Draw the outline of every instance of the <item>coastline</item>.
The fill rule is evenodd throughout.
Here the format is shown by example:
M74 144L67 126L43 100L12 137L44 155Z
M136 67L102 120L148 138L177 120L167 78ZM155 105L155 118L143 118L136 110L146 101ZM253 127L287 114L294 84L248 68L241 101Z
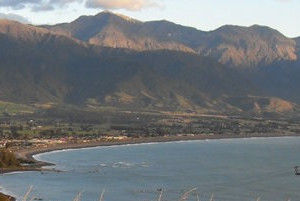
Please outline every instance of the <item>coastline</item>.
M34 147L34 148L16 150L16 156L21 159L34 162L34 165L28 168L27 167L25 171L44 170L48 170L42 168L45 166L50 166L55 164L53 164L37 160L33 157L38 154L56 151L71 149L76 149L97 147L106 146L128 145L137 144L151 143L170 142L184 141L205 140L230 139L256 138L277 137L296 137L300 135L278 134L246 134L242 135L226 134L218 135L200 135L188 136L190 135L184 136L175 136L153 137L149 137L133 138L125 140L98 141L85 143L69 143L39 148ZM20 168L16 168L4 173L19 171L24 171L24 169Z

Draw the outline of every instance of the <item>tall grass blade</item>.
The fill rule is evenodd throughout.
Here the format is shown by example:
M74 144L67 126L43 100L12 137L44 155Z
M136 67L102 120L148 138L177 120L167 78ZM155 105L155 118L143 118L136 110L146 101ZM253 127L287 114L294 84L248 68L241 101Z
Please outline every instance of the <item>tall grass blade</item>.
M160 192L158 199L158 201L162 201L163 189L161 189Z
M38 198L35 197L33 197L29 200L32 201L36 199Z
M27 192L23 198L23 200L21 201L26 201L28 197L32 190L33 186L30 186L29 190Z
M101 194L99 201L103 201L104 197L105 189L104 189Z
M210 201L213 201L214 199L214 195L213 193L210 199Z
M79 192L73 200L74 201L80 201L81 199L82 192Z
M197 188L194 188L189 190L183 194L179 201L186 201L184 200L188 199L189 194L192 193L192 192L197 190Z
M197 194L197 201L201 201L198 193Z

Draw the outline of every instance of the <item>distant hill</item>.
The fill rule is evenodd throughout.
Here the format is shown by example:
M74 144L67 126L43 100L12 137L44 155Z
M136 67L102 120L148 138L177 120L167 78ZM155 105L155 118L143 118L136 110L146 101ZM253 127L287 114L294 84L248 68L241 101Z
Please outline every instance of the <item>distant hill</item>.
M276 61L287 60L297 60L296 45L295 40L286 37L277 31L268 27L255 25L250 27L244 27L227 25L210 32L204 32L196 29L175 24L171 22L165 21L141 22L128 17L108 12L103 12L93 16L83 16L72 22L50 26L43 26L50 30L67 35L92 44L117 48L128 48L140 51L149 50L157 50L161 49L176 50L188 52L194 52L204 56L209 56L226 65L244 67L250 67L269 64Z
M187 36L205 38L206 43L194 43L195 47L199 45L209 45L212 38L225 31L217 30L212 33L201 32L191 28L187 28L167 22L156 22L142 23L123 16L116 15L109 13L101 13L94 17L82 17L75 21L76 27L73 23L44 27L36 27L0 19L0 101L11 102L21 104L39 104L62 105L67 104L82 108L119 108L137 111L141 110L178 111L217 114L252 114L261 115L270 114L283 115L298 114L299 110L300 96L295 91L299 89L300 83L297 77L299 60L288 59L288 54L284 54L287 58L275 59L272 63L264 62L263 66L256 68L235 68L220 63L210 56L201 56L192 48L187 46L188 43L193 44ZM123 30L130 24L136 24L140 26L155 27L152 32L171 30L185 29L182 35L171 35L182 42L180 48L155 48L139 51L134 48L119 48L96 44L90 41L92 28L98 33L101 24L105 15L108 21L126 21ZM288 39L271 29L269 33L259 34L266 41L271 39L279 44L285 44L293 46L296 40ZM158 40L159 34L152 38L157 44L176 43L172 40L163 42ZM229 35L234 36L232 28L225 28L228 33L222 36ZM246 29L254 29L253 33L259 32L260 28L255 26ZM99 25L87 23L87 19L99 23ZM131 39L137 31L133 31L132 35L127 33ZM224 42L220 41L216 40L216 45ZM61 30L71 29L68 33ZM121 28L121 23L120 25L113 28ZM81 27L77 24L81 21ZM165 26L171 26L165 30ZM208 51L202 48L203 52ZM127 28L129 32L132 28Z
M295 39L296 43L297 50L298 54L298 58L299 58L300 52L300 37L299 37Z
M279 61L294 61L298 59L295 41L286 37L277 31L273 29L266 27L256 25L248 27L231 26L227 25L209 33L198 49L199 54L209 56L216 59L221 63L232 66L245 67L255 67L264 66Z
M194 52L191 48L181 43L168 39L168 29L175 29L180 31L175 23L163 22L161 27L154 25L151 23L145 23L123 16L111 13L112 12L103 12L93 16L82 16L70 23L59 24L52 26L43 26L58 33L62 33L67 35L92 44L116 48L127 48L137 50L148 50L167 49ZM188 37L189 32L184 34ZM193 30L196 34L199 31Z

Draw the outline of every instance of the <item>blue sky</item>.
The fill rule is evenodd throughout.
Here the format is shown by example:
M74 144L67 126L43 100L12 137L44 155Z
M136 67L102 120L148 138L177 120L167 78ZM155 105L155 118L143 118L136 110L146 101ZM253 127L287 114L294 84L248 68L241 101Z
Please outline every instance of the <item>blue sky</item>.
M246 26L250 26L254 24L265 25L276 29L289 37L296 37L300 36L300 0L0 0L0 18L11 18L16 20L27 21L34 24L52 24L71 21L82 15L94 15L104 10L110 10L114 12L120 13L142 21L160 20L165 19L180 24L194 27L198 29L207 31L215 29L223 25L228 24Z

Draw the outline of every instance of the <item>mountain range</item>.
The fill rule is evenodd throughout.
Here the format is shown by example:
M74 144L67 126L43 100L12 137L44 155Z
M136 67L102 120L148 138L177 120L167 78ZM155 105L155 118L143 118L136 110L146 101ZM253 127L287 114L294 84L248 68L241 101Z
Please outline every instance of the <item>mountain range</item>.
M179 111L216 114L297 115L299 110L300 98L298 91L300 84L298 77L300 70L300 38L291 39L286 37L277 31L268 27L255 25L250 27L243 27L227 25L213 31L206 32L165 21L142 22L125 16L105 11L94 16L82 16L70 23L40 26L26 25L16 22L0 19L0 101L22 104L52 103L59 105L67 104L85 108L119 108L133 110Z
M296 40L287 38L276 30L266 27L255 25L248 27L233 26L227 25L213 31L207 32L200 31L194 28L186 27L166 21L142 22L121 15L117 15L110 12L102 12L95 16L83 16L70 23L60 24L52 26L46 26L47 29L87 42L91 44L117 48L127 48L139 51L165 49L196 53L205 56L209 56L226 65L247 67L270 63L281 60L297 60L297 55Z

